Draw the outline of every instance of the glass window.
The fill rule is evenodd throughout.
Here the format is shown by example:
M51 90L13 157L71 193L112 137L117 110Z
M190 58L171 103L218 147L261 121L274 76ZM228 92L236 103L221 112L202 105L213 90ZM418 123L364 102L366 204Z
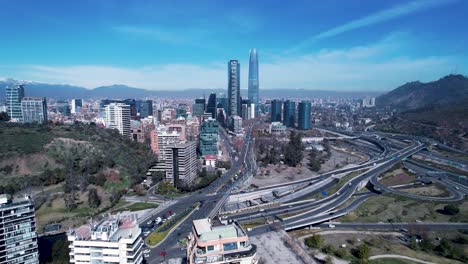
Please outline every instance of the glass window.
M223 244L223 247L224 251L234 250L237 249L237 243L235 242L231 242L233 243L227 243Z
M213 251L214 250L214 246L212 245L207 247L207 251Z

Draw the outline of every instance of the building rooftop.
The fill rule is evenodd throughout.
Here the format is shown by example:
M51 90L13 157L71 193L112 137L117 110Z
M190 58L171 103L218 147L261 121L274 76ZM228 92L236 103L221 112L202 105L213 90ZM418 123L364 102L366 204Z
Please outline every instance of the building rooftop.
M201 241L206 241L222 239L231 238L235 238L245 236L245 234L242 229L238 227L234 224L229 225L225 225L213 226L208 219L204 219L194 220L193 223L196 232L198 236Z
M138 227L136 219L136 215L132 214L125 214L123 215L120 214L116 215L112 215L107 218L100 221L101 222L84 225L70 232L69 235L74 235L77 240L91 240L114 241L118 241L121 239L127 239L138 236L140 232L140 228Z
M13 199L10 195L6 194L0 194L0 207L5 206L16 204L25 203L29 203L31 202L30 197L26 195L25 196L17 197L13 197Z

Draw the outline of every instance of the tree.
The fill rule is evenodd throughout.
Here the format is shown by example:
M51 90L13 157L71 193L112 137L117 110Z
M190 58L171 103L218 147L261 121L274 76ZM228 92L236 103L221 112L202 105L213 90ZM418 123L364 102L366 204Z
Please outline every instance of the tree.
M218 178L222 176L222 171L221 170L217 170L216 175Z
M334 249L333 245L325 245L322 249L322 251L326 254L331 254L333 253L335 249Z
M69 193L65 193L64 198L65 205L69 210L77 208L78 205L76 201L76 195L74 191L73 191Z
M292 131L290 135L289 142L286 148L285 159L285 163L290 166L296 166L302 161L303 157L303 150L304 148L302 142L302 136L294 131Z
M0 121L9 121L10 119L7 113L5 112L0 112Z
M449 204L445 206L444 206L443 210L445 214L451 215L455 215L459 213L460 209L459 211L458 205L457 207L455 204Z
M337 256L337 257L342 258L346 257L347 253L347 252L344 248L340 248L338 249L333 253Z
M327 256L325 259L325 264L333 264L334 262L333 263L333 258L331 256Z
M323 239L322 239L321 235L316 234L312 235L312 236L305 239L305 244L310 248L319 248L321 247L323 243Z
M90 208L98 208L101 203L101 200L98 194L96 189L94 188L90 188L88 192L88 203Z
M365 244L361 244L357 249L357 256L360 260L367 261L369 261L368 260L370 256L370 248Z

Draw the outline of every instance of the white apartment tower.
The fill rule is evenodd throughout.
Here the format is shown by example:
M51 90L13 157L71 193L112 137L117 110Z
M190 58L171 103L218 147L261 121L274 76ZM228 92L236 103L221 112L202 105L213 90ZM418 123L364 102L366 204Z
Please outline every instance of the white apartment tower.
M131 137L131 133L130 110L130 106L126 104L118 103L111 103L105 106L105 122L106 128L116 129L123 135L127 137Z
M139 264L143 262L142 253L143 241L141 237L141 229L138 225L135 215L130 214L128 215L118 215L110 216L96 224L85 225L69 232L68 237L70 253L70 263L90 264L101 263L111 264L115 263L126 264Z
M0 197L0 264L8 264L12 263L25 264L35 264L39 263L39 258L37 240L35 216L33 203L30 198L26 196L25 197L10 199L9 195L3 194Z

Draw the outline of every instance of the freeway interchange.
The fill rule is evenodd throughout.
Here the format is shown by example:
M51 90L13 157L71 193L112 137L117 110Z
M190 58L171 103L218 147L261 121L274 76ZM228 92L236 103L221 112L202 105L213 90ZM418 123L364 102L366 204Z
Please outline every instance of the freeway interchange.
M388 135L377 134L372 132L348 135L347 141L365 140L366 144L360 144L362 148L373 154L367 162L345 169L339 169L301 180L274 185L249 192L239 192L239 187L255 173L256 167L254 155L254 140L251 136L253 127L249 125L246 129L243 148L237 157L228 135L223 130L220 134L222 141L230 152L232 167L212 184L200 191L174 201L162 211L151 216L149 220L163 216L168 212L179 212L198 201L202 205L176 227L173 233L151 250L147 263L160 263L165 257L160 256L161 251L166 253L168 258L178 257L183 258L186 254L177 245L191 230L191 224L193 220L208 217L212 219L217 217L223 221L251 221L257 219L275 219L263 225L247 230L250 236L281 228L285 230L293 230L317 225L323 228L323 223L344 215L352 211L369 198L382 193L389 193L422 200L452 202L463 200L468 193L468 187L447 177L434 177L433 181L443 184L451 194L447 197L432 197L410 194L401 190L409 186L387 187L379 182L379 177L400 162L411 163L412 169L422 173L433 171L451 174L432 167L418 165L411 160L411 156L420 152L428 155L427 142L415 137L408 136L404 137L405 142L394 140ZM232 205L248 202L250 197L257 197L276 190L282 190L286 195L273 200L241 208ZM338 183L342 185L335 193L321 199L308 199L306 198ZM461 225L429 223L417 223L421 225L434 225L438 228L444 229L455 228L464 229L468 228L466 224ZM368 225L369 228L384 229L395 229L406 225L405 222L398 225ZM365 185L373 185L373 192L358 193ZM341 182L343 176L353 172L358 174L345 182ZM342 228L362 228L362 225L342 224ZM398 140L402 140L402 136L398 134ZM289 188L294 191L283 191Z

